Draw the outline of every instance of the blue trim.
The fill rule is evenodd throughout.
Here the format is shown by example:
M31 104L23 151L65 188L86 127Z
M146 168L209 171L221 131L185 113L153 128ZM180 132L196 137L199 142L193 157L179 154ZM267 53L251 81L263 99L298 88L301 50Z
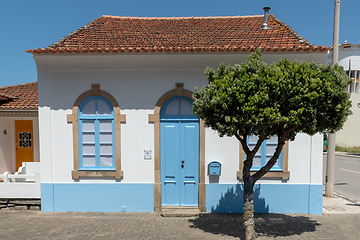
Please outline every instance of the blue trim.
M93 212L120 212L124 211L131 212L152 212L154 205L154 184L135 184L113 183L42 183L41 188L42 205L41 207L42 211L70 211Z
M299 213L322 214L323 186L321 185L305 184L255 184L254 189L254 198L255 212L260 213ZM243 195L243 184L206 184L206 203L207 211L212 212L225 212L242 213Z
M79 133L78 131L79 137L79 170L116 170L115 163L115 118L113 106L111 104L106 98L99 96L92 96L85 99L80 105L78 112L78 125ZM111 121L112 125L112 167L100 166L100 121ZM90 132L95 134L95 166L91 167L92 166L83 166L83 138L82 133L83 135L82 122L85 121L94 121L94 132ZM84 106L91 100L95 100L95 110L96 114L92 115L82 115L82 111ZM98 100L102 100L107 104L110 109L111 113L110 115L99 115L97 106L98 104ZM101 132L110 132L110 131L103 131Z

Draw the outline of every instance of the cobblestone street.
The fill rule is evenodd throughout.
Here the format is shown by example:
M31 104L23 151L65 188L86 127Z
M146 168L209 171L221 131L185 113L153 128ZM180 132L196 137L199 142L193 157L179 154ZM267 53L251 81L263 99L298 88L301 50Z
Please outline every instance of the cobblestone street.
M0 227L0 239L60 239L64 240L71 239L240 239L244 239L242 220L242 214L223 214L205 213L201 217L183 218L164 218L154 213L80 213L76 212L56 213L33 211L27 211L1 210L0 215L1 220ZM359 239L360 214L336 214L314 215L284 214L256 214L256 223L259 239L355 239Z

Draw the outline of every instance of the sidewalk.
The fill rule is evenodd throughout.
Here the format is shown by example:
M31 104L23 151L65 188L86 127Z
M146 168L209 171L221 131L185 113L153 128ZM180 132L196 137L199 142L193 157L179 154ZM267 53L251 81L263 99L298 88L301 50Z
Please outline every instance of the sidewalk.
M155 213L98 213L58 212L54 213L34 211L24 211L0 210L0 239L8 240L13 239L19 240L24 239L54 239L58 240L81 239L197 239L244 239L242 219L243 214L224 214L206 213L199 217L183 218L164 218ZM324 215L294 214L256 214L255 218L258 239L339 239L343 240L350 239L359 239L360 213L360 205L339 197L331 199L324 197Z

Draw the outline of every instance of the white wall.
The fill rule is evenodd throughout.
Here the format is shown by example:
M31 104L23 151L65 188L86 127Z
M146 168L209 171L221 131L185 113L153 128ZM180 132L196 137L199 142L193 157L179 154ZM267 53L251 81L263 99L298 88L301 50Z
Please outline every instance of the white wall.
M39 86L39 109L41 145L40 149L42 176L42 182L73 182L71 175L73 168L73 151L72 124L67 122L67 114L71 113L75 101L82 93L91 89L91 84L100 84L100 89L109 93L118 101L122 114L126 114L126 123L121 124L122 169L125 173L121 182L128 183L154 183L154 125L148 122L148 114L152 113L158 99L166 92L175 88L175 83L184 83L184 88L194 92L194 87L200 88L208 83L204 75L205 67L210 66L216 68L222 60L227 63L240 63L246 59L249 54L138 54L35 54L34 58L37 62ZM205 151L206 165L211 161L216 160L222 162L222 174L219 179L219 183L237 183L236 174L239 164L239 142L234 138L220 138L212 130L206 129ZM311 144L307 135L291 145L290 158L299 159L304 162L298 170L296 165L290 169L292 182L310 182L310 176L303 176L298 171L309 169L311 154L306 152ZM311 54L307 53L295 54L274 54L264 53L264 59L269 63L280 58L288 58L292 60L320 60L324 62L328 58L326 54ZM152 160L144 160L143 154L144 150L152 150ZM116 180L103 180L91 179L79 181L94 182L112 182ZM297 147L296 143L306 150L299 154L293 153ZM206 168L206 182L209 182Z
M0 117L0 175L6 171L13 172L17 171L16 166L16 155L15 140L16 142L15 135L15 120L33 120L33 139L34 159L35 163L40 161L39 150L39 132L38 117ZM4 134L4 130L6 130L7 134Z
M336 144L343 147L349 147L360 146L360 121L359 123L360 115L360 109L357 105L357 103L360 103L360 94L355 93L351 93L350 101L351 100L352 101L352 105L351 109L353 113L354 114L350 115L344 125L343 129L337 132L336 135Z
M358 45L352 45L352 47L350 48L346 48L340 47L339 50L339 54L338 58L339 58L338 64L341 66L343 66L345 71L349 70L349 68L352 70L360 70L360 49ZM331 63L332 59L332 54L329 54L328 61L329 62Z
M322 184L322 166L323 162L322 143L323 139L321 134L317 134L313 136L310 136L302 133L298 133L294 142L290 142L289 151L289 166L290 176L289 183L301 183Z

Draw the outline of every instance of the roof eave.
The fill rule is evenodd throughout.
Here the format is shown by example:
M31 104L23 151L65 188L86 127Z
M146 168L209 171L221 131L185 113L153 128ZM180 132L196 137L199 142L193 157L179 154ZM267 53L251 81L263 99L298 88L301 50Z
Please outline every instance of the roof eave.
M216 46L214 47L152 47L134 48L130 47L126 48L84 48L80 49L76 48L63 48L55 49L51 48L29 49L26 50L27 53L37 54L46 53L93 53L130 53L134 52L137 53L144 52L142 53L164 52L168 53L173 52L177 52L181 53L188 52L238 52L240 51L245 52L250 51L254 51L258 48L251 46L245 46L247 47L239 46L234 46L230 47L226 46ZM314 52L321 51L319 52L327 51L332 49L332 47L320 46L312 45L314 46L308 46L278 47L259 47L260 50L268 52L271 51L276 52L280 51L284 52L289 51L310 51Z

